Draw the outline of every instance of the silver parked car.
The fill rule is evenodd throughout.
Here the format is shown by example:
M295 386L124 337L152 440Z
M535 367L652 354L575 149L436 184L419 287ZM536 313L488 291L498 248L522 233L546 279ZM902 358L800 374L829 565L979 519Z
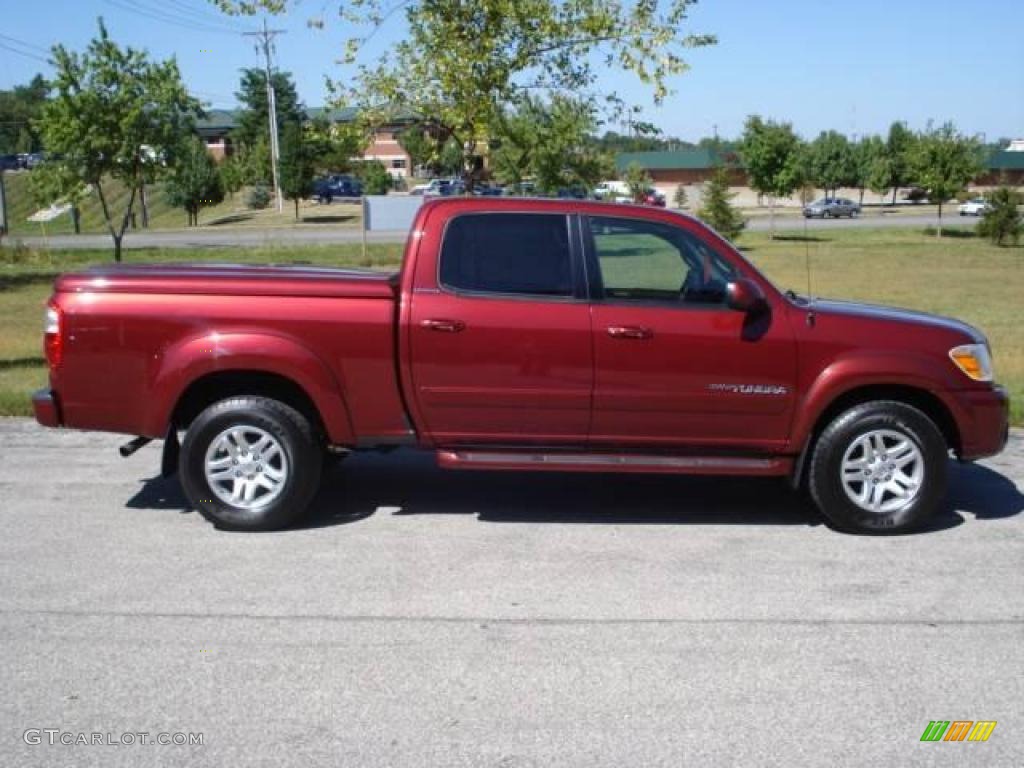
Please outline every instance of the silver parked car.
M803 210L803 215L808 218L814 217L827 218L831 217L836 218L846 216L851 218L860 214L861 210L860 206L851 200L843 198L824 198L806 205Z

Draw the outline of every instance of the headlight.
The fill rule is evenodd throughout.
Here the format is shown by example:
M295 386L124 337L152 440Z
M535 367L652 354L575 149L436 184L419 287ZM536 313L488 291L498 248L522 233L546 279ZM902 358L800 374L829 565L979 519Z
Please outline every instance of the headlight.
M991 357L987 345L978 343L958 346L949 351L949 356L959 369L974 381L989 382L993 381L993 369Z

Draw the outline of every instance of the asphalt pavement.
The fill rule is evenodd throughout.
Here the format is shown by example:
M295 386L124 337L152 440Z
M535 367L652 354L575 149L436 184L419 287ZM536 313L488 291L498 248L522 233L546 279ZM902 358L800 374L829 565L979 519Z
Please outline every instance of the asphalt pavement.
M142 248L253 247L287 244L325 245L362 242L361 229L312 224L303 227L258 228L254 227L218 228L199 228L191 230L158 230L130 232L125 235L123 248ZM937 219L935 215L869 213L853 219L806 219L806 227L814 231L844 228L907 228L936 226ZM33 247L47 247L57 249L99 249L111 247L111 238L105 234L85 234L81 235L29 236L13 236L7 239ZM385 243L404 242L408 234L405 230L368 231L367 241ZM802 229L805 225L804 219L791 215L778 215L775 226L780 230ZM943 221L943 227L975 226L977 218L946 215ZM749 218L747 226L748 231L768 231L770 224L768 215Z
M1024 759L1024 433L1015 430L1006 453L977 465L953 466L948 506L927 532L891 538L843 535L823 526L810 508L775 480L450 472L436 469L431 456L404 451L354 456L331 472L305 526L268 535L219 532L187 507L175 481L156 478L160 448L154 443L126 461L115 454L119 436L42 429L27 420L0 420L0 505L4 532L0 540L0 766L587 766L1020 766ZM997 720L986 743L920 742L929 720ZM163 733L201 734L202 745L141 745ZM94 732L104 744L62 745L60 739L90 741Z

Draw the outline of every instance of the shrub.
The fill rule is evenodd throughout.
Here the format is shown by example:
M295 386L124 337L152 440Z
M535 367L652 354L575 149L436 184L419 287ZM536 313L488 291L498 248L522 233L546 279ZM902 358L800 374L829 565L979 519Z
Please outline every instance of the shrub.
M1000 186L987 196L989 208L984 214L977 226L977 233L981 236L989 238L993 243L1000 246L1004 245L1006 240L1011 240L1014 244L1018 244L1024 225L1019 207L1024 200L1019 192L1007 186Z
M737 210L729 203L736 195L729 191L729 179L727 170L719 166L705 184L702 199L702 205L698 212L698 216L724 237L730 240L736 239L745 227L746 222Z
M380 161L368 160L359 164L355 169L355 174L361 181L363 185L363 193L367 195L377 195L386 194L392 185L392 180L385 167Z
M677 208L682 209L686 208L688 203L688 198L684 184L679 184L676 189L674 195L674 202Z
M252 209L264 209L269 206L271 199L271 193L265 185L259 184L250 189L246 199L247 206Z

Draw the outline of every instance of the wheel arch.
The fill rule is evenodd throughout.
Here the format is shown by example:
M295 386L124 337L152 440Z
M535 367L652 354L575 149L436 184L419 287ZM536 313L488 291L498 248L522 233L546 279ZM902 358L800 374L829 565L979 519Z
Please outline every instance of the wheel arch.
M837 394L819 411L802 442L801 449L790 480L793 487L797 487L804 481L806 465L809 455L821 434L838 415L858 405L868 402L885 400L903 403L918 409L936 424L950 450L959 455L962 447L960 431L953 413L942 399L925 388L903 384L876 383L857 386Z

